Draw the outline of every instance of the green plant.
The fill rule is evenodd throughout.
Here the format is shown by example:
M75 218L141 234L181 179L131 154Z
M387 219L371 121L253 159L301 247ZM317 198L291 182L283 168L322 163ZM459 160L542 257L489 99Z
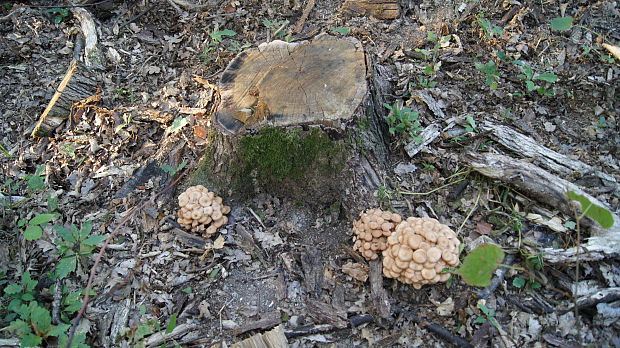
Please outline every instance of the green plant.
M231 37L237 35L235 31L229 29L221 30L219 29L219 25L217 22L214 28L209 35L210 39L207 43L207 45L204 50L202 56L206 62L210 62L212 58L211 54L218 49L221 44L226 36ZM233 46L231 51L237 48L241 49L242 46L238 46L238 42L237 46Z
M159 167L171 176L173 176L183 169L187 164L187 162L185 161L183 161L175 168L169 165L162 165Z
M503 27L499 26L494 26L486 17L485 19L484 13L480 12L477 16L475 24L477 24L482 30L485 36L489 41L496 37L501 38L503 34Z
M386 103L383 104L390 112L384 118L388 125L389 133L393 136L397 134L401 134L408 138L410 138L419 143L423 140L419 137L419 133L423 130L419 120L419 113L407 107L403 108L400 107L396 101L393 106Z
M43 174L45 170L45 165L39 165L35 171L34 175L25 175L24 178L26 181L28 190L32 193L32 192L45 190L45 178Z
M130 124L133 119L133 115L130 113L123 113L122 117L123 119L123 123L119 125L114 128L114 132L117 133L121 131L124 128L130 125Z
M490 61L486 63L475 62L474 65L476 69L484 73L485 77L485 81L492 91L498 88L498 82L500 75L497 70L497 66L494 61Z
M0 144L0 152L2 152L6 157L11 158L12 158L12 156L2 144Z
M485 302L482 300L478 302L477 306L483 314L476 318L475 323L481 324L486 322L489 321L492 325L498 329L500 329L500 325L499 324L494 316L495 312L495 310L487 307Z
M287 42L289 42L293 39L290 33L288 35L284 29L289 24L288 20L281 21L277 21L263 20L262 24L269 29L276 32L274 32L274 37L279 39L283 39Z
M538 289L542 287L542 284L538 281L536 279L520 277L514 277L512 283L513 286L519 289L526 287L533 289Z
M553 73L545 73L539 74L534 72L534 71L529 65L524 62L516 59L513 63L521 68L522 72L521 74L517 75L518 78L524 81L526 87L527 93L535 90L541 95L551 96L554 95L553 89L548 89L545 87L536 85L534 81L542 81L550 83L554 83L558 81L558 76Z
M418 76L418 80L416 84L416 82L411 82L410 85L411 88L417 87L424 88L432 88L436 86L437 82L430 79L424 76Z
M337 33L343 35L348 35L350 32L350 28L348 27L331 27L330 30L335 33Z
M454 271L454 273L460 275L468 285L484 287L490 284L493 272L500 266L504 258L504 251L498 246L491 244L483 244L471 251L464 259L460 267Z
M565 17L561 17L553 18L550 23L551 25L551 29L555 31L566 31L572 28L573 24L573 17L567 16Z
M47 223L60 216L60 214L56 213L51 213L47 214L39 214L27 221L21 218L18 222L18 227L25 227L24 234L24 238L30 241L37 240L42 237L43 229Z
M471 115L467 115L466 118L467 125L466 125L464 130L465 134L457 136L451 139L453 141L458 142L463 140L469 135L480 132L479 131L475 121Z
M113 100L114 100L118 98L128 98L128 99L132 105L135 101L134 89L124 88L125 87L121 88L117 88L113 90L113 95L114 93Z
M64 8L56 7L57 8L48 9L43 12L48 13L55 14L54 18L54 22L55 24L59 24L70 16L71 14L70 10L68 8Z
M73 224L68 228L56 224L54 227L59 238L56 241L58 248L57 252L61 257L55 269L54 278L63 278L76 269L79 258L86 258L90 257L97 246L107 238L107 235L91 235L92 229L92 220L82 224L80 230Z
M176 133L182 129L183 127L189 123L189 117L177 117L167 129L166 128L165 134L172 134Z
M598 133L603 132L605 128L609 127L606 121L607 121L605 117L604 116L600 116L597 123L593 125Z

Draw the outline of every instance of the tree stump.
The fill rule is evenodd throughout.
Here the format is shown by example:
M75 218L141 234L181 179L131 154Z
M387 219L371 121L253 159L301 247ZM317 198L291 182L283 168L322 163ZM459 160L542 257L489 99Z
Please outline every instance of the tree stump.
M385 68L374 69L357 39L321 35L310 41L292 43L273 41L243 52L231 61L221 78L220 89L221 101L213 120L218 129L200 169L211 182L222 189L230 188L233 192L250 193L261 190L307 203L329 204L340 202L356 216L363 209L376 204L373 194L380 184L379 173L383 170L388 153L384 127L380 121L384 112L383 102L389 86Z

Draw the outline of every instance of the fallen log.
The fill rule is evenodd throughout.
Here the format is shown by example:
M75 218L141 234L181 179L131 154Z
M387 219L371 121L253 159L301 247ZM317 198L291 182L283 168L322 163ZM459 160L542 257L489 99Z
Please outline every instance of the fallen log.
M567 191L572 191L587 198L592 203L611 211L608 206L582 190L577 186L533 164L502 155L487 153L482 154L469 151L463 155L463 160L475 170L488 177L501 180L514 186L528 196L557 209L570 216L574 216L574 212L581 213L581 206L566 196ZM565 262L574 262L578 259L582 261L591 261L618 256L620 252L620 217L612 212L614 223L609 229L604 229L586 216L580 221L590 228L591 235L586 242L579 247L563 249L546 248L542 249L545 260L552 263Z

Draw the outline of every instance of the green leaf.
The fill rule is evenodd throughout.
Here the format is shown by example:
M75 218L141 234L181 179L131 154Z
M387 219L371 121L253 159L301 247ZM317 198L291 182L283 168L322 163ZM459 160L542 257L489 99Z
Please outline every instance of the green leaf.
M176 174L176 169L169 165L161 165L160 168L168 174L172 176L172 175Z
M51 316L49 310L46 309L37 305L32 307L31 314L31 319L32 323L37 329L40 333L47 334L51 329Z
M32 333L28 333L28 334L23 335L20 343L20 347L34 347L40 345L42 342L42 338Z
M15 319L17 320L12 321L8 327L6 327L6 330L12 331L16 331L20 336L26 335L24 334L31 332L31 330L29 324L23 320L19 319Z
M182 290L183 292L188 294L192 293L193 290L191 286L187 287Z
M48 336L52 336L56 337L67 332L71 325L62 323L58 325L53 327L48 334Z
M177 323L177 315L175 314L169 318L169 321L166 329L165 332L167 334L171 333L176 327Z
M40 225L46 223L47 223L55 218L57 216L54 214L40 214L29 220L28 224L33 225Z
M47 203L48 211L51 212L57 209L58 207L58 197L49 197L47 201Z
M56 230L57 235L67 242L75 243L76 241L75 237L68 228L65 227L60 225L54 225L54 229Z
M557 82L559 78L558 77L556 74L552 73L542 73L544 74L536 75L534 78L534 80L540 80L548 82L553 83Z
M565 17L558 17L551 20L551 29L555 31L564 31L568 30L572 27L573 23L573 17L567 16Z
M466 256L460 268L456 270L456 273L460 275L468 285L484 287L490 285L492 274L502 261L504 257L504 251L498 246L491 244L484 244L479 246Z
M182 128L189 123L189 118L187 117L177 117L173 122L171 126L167 128L165 133L175 133L179 131Z
M8 295L16 294L21 293L22 289L22 286L19 284L14 284L16 283L8 285L4 290L4 293Z
M73 255L75 256L65 257L61 258L56 267L55 272L56 276L60 279L64 278L70 273L74 271L75 271L77 264L77 256Z
M530 92L536 88L535 83L530 80L526 80L525 83L526 87L528 92Z
M84 223L83 223L79 232L80 240L82 240L90 234L92 230L92 221L88 221Z
M350 28L348 27L332 27L331 30L332 31L336 33L338 33L344 35L348 35L350 32Z
M42 237L42 228L37 225L33 225L35 226L30 226L24 231L24 235L25 239L30 241L37 240Z
M513 286L520 289L521 288L525 285L526 281L526 279L522 277L515 277L512 282Z
M91 246L97 246L108 238L108 236L106 235L92 235L81 243Z
M588 198L573 191L568 191L567 195L570 199L578 201L581 205L582 210L582 214L585 213L585 215L598 222L603 228L607 229L613 226L614 222L611 212L604 208L594 204L590 202Z
M22 278L22 283L25 288L24 292L32 292L38 283L38 281L32 279L29 271L27 271L23 273Z

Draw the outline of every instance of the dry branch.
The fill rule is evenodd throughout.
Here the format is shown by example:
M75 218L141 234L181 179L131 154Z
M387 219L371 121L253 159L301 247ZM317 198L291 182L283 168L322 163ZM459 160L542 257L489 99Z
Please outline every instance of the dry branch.
M573 191L588 198L592 203L610 210L606 205L583 191L577 186L540 168L533 164L506 156L488 153L482 154L468 152L464 154L464 160L475 170L486 176L512 184L527 195L555 208L570 216L574 214L573 206L580 212L580 206L566 196L566 192ZM587 218L581 220L590 227L591 235L586 243L581 245L581 248L559 249L547 248L543 249L545 259L549 262L555 263L560 262L573 262L577 260L588 261L598 260L608 257L616 257L620 252L620 219L617 215L612 213L614 221L613 225L610 229L604 230L595 222Z
M491 132L493 139L509 149L522 156L533 158L545 168L564 175L570 175L576 171L583 175L588 174L592 174L602 179L605 184L613 186L615 190L619 190L620 186L613 177L605 173L598 171L594 168L580 161L556 152L539 144L533 139L514 130L509 127L495 124L486 121L481 128L482 130Z

